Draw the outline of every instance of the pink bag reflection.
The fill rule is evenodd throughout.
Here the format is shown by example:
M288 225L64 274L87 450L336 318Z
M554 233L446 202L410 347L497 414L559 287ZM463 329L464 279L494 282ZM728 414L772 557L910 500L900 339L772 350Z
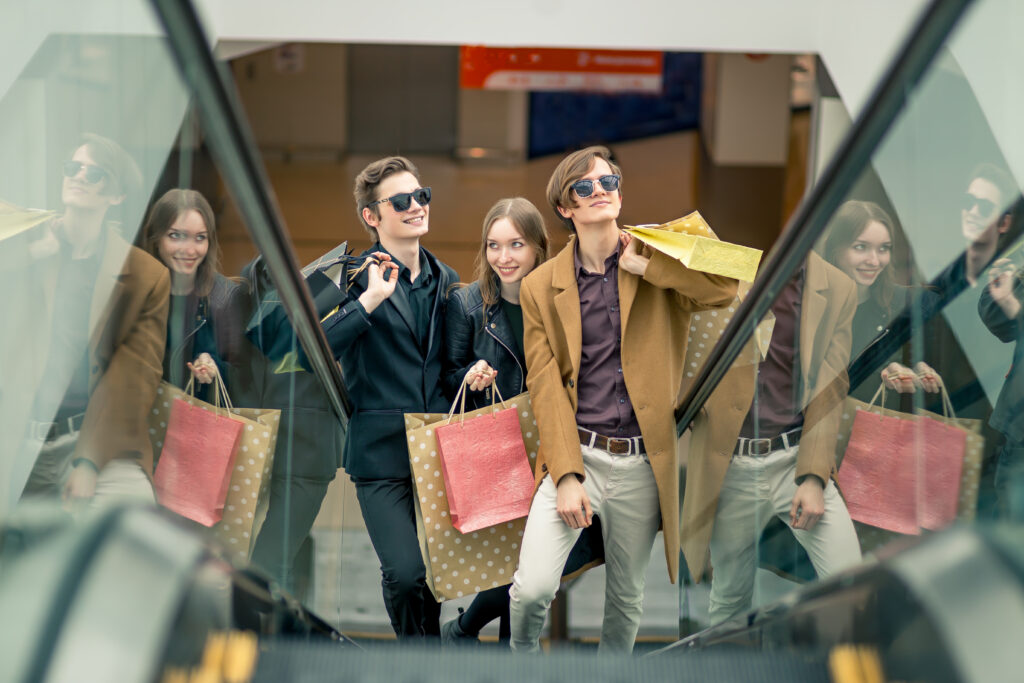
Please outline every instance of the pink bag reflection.
M436 432L446 491L453 526L463 534L526 516L529 510L534 490L534 478L527 454L516 409L510 408L437 427Z
M172 405L165 440L154 478L154 484L160 504L181 515L210 527L221 520L234 460L243 427L242 423L223 414L192 405L180 399L175 399Z
M957 515L959 492L967 435L964 430L925 416L894 416L874 413L869 410L857 410L848 447L838 474L838 481L852 518L859 522L905 534L918 534L921 528L932 530L942 528L953 522Z

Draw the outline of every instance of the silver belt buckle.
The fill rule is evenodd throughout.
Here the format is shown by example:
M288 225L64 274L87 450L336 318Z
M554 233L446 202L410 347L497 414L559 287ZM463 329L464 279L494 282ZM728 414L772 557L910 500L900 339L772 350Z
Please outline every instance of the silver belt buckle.
M40 422L32 420L30 424L30 433L33 438L40 441L45 441L49 435L50 430L54 427L55 423L51 422Z
M758 438L756 439L748 439L748 451L751 456L765 456L772 452L772 439L768 438ZM765 449L762 453L761 446L764 446ZM755 443L758 446L755 448Z

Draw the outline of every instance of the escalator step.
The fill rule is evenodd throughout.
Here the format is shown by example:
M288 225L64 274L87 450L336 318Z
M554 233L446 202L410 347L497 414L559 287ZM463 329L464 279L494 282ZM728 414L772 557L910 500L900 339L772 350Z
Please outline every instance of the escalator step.
M585 680L589 683L631 683L635 681L712 681L716 683L761 683L773 681L821 683L830 682L826 657L820 654L764 653L747 650L700 652L652 657L596 657L596 648L583 648L549 655L527 656L492 649L456 651L420 648L402 645L381 645L360 650L326 643L289 642L277 641L264 646L253 683L276 683L287 680L296 683L318 683L322 681L413 683L449 683L453 681L562 683L572 680Z

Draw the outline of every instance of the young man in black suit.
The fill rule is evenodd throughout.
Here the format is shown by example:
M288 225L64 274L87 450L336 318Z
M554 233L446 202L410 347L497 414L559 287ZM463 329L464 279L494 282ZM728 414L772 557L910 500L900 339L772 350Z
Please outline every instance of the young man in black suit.
M355 408L345 441L343 466L355 485L363 517L381 565L384 601L394 629L400 639L439 634L439 605L428 589L416 535L414 503L403 417L405 412L444 412L449 408L440 384L445 294L458 279L456 272L420 246L420 239L428 232L430 189L421 186L416 167L404 157L388 157L370 164L357 176L354 193L361 221L377 242L360 256L366 263L349 285L350 274L343 275L341 290L349 289L339 308L323 322L324 331L341 366Z

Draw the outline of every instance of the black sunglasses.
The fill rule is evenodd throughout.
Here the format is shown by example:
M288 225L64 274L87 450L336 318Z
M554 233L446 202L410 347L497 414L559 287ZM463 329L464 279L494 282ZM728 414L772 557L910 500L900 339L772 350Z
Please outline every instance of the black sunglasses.
M431 187L422 187L411 192L394 194L390 197L377 200L367 205L369 207L382 203L389 202L397 213L408 211L411 205L411 200L415 199L418 205L422 207L428 205L431 199Z
M595 182L599 182L603 190L607 192L611 192L617 190L620 184L621 176L614 174L610 174L599 177L597 180L585 179L579 180L570 186L579 198L586 198L592 195L595 191Z
M970 193L965 193L962 202L962 210L969 212L976 206L980 214L987 216L991 214L996 207L995 203L989 200L978 197Z
M87 164L77 161L67 161L63 163L63 175L68 178L75 178L84 166L86 170L84 178L87 183L91 184L95 184L108 177L108 172L98 166Z

